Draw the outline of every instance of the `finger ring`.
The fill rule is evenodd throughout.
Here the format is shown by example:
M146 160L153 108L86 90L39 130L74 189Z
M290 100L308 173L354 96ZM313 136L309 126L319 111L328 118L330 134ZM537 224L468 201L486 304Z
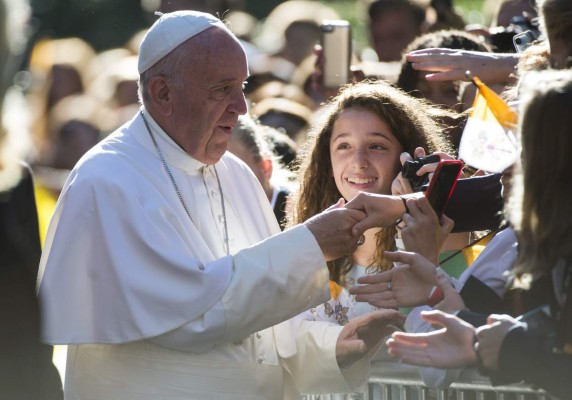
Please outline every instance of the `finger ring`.
M356 243L357 247L358 246L362 245L365 241L365 237L362 233Z
M392 290L392 283L393 282L389 281L387 283L387 290L390 291Z

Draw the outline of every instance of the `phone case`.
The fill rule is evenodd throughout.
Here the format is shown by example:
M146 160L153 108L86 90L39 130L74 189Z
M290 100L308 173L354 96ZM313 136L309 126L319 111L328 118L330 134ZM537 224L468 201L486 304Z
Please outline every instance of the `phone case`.
M426 190L425 195L439 217L441 216L453 192L464 165L462 161L458 160L445 160L440 161L430 182L428 189Z
M321 41L323 61L323 83L326 88L336 88L346 83L350 82L350 67L352 48L352 37L351 26L349 22L344 20L324 20L320 27L321 29Z

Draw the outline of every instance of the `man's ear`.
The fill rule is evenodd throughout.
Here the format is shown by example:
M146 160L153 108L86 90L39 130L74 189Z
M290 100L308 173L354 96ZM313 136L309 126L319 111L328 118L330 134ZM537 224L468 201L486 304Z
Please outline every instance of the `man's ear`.
M165 115L170 115L172 112L171 93L171 89L167 80L167 79L161 76L153 76L149 81L148 86L149 96L154 107L160 112Z
M260 164L262 170L265 178L268 182L271 179L273 171L273 163L271 159L269 158L263 158Z

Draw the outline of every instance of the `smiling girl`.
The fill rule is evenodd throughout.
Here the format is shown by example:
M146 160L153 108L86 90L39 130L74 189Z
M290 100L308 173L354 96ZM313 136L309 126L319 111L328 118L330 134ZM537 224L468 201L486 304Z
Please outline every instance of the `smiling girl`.
M390 195L392 182L401 170L400 154L404 152L413 154L416 148L421 147L428 153L451 150L449 145L441 134L442 126L430 116L438 114L435 108L422 99L416 99L383 81L369 82L365 81L345 87L339 95L331 100L324 110L322 123L316 125L310 135L300 160L298 191L292 195L292 208L291 223L299 223L321 212L342 198L349 202L360 191ZM343 325L351 318L372 310L372 306L365 303L357 303L350 298L346 288L353 286L360 275L389 270L393 264L382 255L385 250L394 250L396 230L394 226L387 228L373 228L365 232L365 242L351 255L328 263L331 280L343 288L341 292L333 290L332 300L314 311L316 317Z

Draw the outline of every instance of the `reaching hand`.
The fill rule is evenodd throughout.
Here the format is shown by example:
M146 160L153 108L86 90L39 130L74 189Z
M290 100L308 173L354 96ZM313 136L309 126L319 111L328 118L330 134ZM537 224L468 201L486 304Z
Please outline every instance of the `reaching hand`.
M413 192L412 188L411 183L408 179L403 176L402 172L399 172L397 176L392 183L391 191L393 195L400 195L409 194ZM410 161L413 160L412 155L406 152L400 153L400 161L403 166L406 161ZM414 152L414 157L421 157L425 155L425 150L421 147L417 147Z
M470 71L471 75L479 77L484 83L508 83L510 79L518 60L519 55L511 54L503 54L474 51L447 49L441 48L434 48L414 51L406 55L406 60L412 63L412 67L417 70L431 72L425 76L428 81L441 81L468 80L466 71Z
M356 301L367 302L372 305L383 308L412 307L427 304L431 290L436 283L436 266L424 257L415 253L396 251L398 252L385 252L385 256L391 261L405 263L394 267L388 271L373 275L369 275L358 278L359 285L350 288L350 293L356 295Z
M435 264L438 264L438 255L444 243L454 226L454 222L443 214L440 220L425 196L417 199L407 199L407 205L410 212L403 215L400 231L402 240L407 251L419 253Z
M405 320L405 316L396 310L391 310L383 309L359 316L350 320L343 328L337 340L336 347L336 356L338 364L340 368L347 368L365 355L373 356L382 344L386 337L398 329L397 326L401 326Z
M500 315L492 314L487 321L488 325L485 325L477 329L477 340L478 338L477 350L484 367L491 370L498 370L498 358L503 341L508 332L515 324L520 324L517 320L507 315Z
M358 210L362 210L366 214L366 218L357 223L352 230L355 236L367 230L376 227L386 227L394 224L404 212L404 206L402 201L399 197L369 193L359 192L351 201L346 204L346 208Z
M345 208L343 198L339 202L321 213L316 215L304 222L304 225L309 229L316 239L327 261L336 259L354 252L358 244L358 239L362 232L358 231L355 235L352 232L352 228L365 217L364 212L360 210Z
M443 299L433 308L444 312L452 313L466 308L465 304L460 294L458 293L445 275L438 273L437 276L437 285L441 290L443 294Z
M387 342L389 353L400 361L409 364L441 368L453 368L477 365L477 357L473 347L475 328L455 316L438 311L421 312L422 317L433 325L444 328L428 333L413 333L395 332Z
M412 193L412 187L410 182L407 178L403 177L402 173L400 172L392 183L392 195L402 195ZM430 180L439 162L435 162L433 163L428 163L422 166L417 172L417 176L421 176L428 174ZM440 160L451 160L456 158L444 152L435 152L431 154L439 155ZM400 156L400 161L402 165L407 161L411 161L413 158L409 153L403 152ZM417 158L425 156L425 150L421 147L417 147L414 152L414 156Z

